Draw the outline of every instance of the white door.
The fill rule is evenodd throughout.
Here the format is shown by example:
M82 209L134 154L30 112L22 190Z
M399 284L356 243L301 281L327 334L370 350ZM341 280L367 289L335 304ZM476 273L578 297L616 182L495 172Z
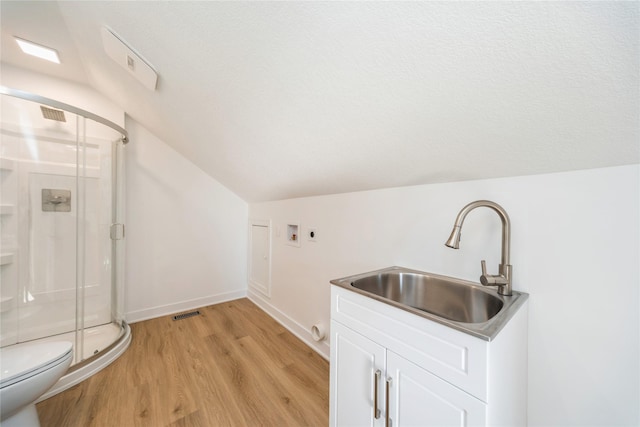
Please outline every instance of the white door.
M356 427L361 426L384 426L384 379L385 349L379 345L338 322L332 321L331 325L330 406L330 425L335 427L342 426ZM376 399L378 404L376 409Z
M266 296L270 296L270 228L268 222L258 221L252 221L250 229L250 251L249 280L251 286Z
M385 380L390 379L390 408L391 426L398 427L418 426L422 427L431 426L478 426L486 424L486 404L407 360L388 350L387 355L387 376Z

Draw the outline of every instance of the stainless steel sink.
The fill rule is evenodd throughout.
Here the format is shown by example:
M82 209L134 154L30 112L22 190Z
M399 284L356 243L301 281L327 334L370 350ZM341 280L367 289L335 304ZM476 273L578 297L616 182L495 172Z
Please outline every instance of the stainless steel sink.
M458 322L471 323L485 322L495 316L505 304L496 294L481 288L431 275L411 273L399 271L391 271L365 277L351 282L352 287L377 295L384 298Z
M529 295L514 291L512 296L503 296L476 283L460 279L407 269L400 267L391 267L384 269L334 280L331 283L432 320L484 339L492 340Z

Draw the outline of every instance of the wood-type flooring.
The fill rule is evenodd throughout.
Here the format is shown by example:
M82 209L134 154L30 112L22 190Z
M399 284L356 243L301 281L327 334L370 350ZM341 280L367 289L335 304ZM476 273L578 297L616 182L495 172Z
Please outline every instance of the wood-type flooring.
M327 426L329 416L329 363L246 298L201 308L201 315L175 321L169 316L131 324L133 341L128 350L115 362L89 379L36 405L42 427L89 426L121 427L140 426Z

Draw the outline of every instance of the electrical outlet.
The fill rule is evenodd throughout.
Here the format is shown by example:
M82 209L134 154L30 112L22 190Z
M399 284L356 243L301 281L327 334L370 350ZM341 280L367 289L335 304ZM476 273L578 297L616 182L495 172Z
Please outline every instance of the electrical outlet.
M313 242L317 242L317 237L318 233L316 228L309 227L311 228L307 228L307 240Z

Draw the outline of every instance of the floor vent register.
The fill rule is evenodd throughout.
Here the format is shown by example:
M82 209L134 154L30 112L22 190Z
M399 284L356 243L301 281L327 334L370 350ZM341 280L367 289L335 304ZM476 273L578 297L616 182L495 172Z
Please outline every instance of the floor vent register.
M194 311L193 311L180 314L173 316L173 320L180 320L191 317L195 316L200 315L200 311L198 310Z

